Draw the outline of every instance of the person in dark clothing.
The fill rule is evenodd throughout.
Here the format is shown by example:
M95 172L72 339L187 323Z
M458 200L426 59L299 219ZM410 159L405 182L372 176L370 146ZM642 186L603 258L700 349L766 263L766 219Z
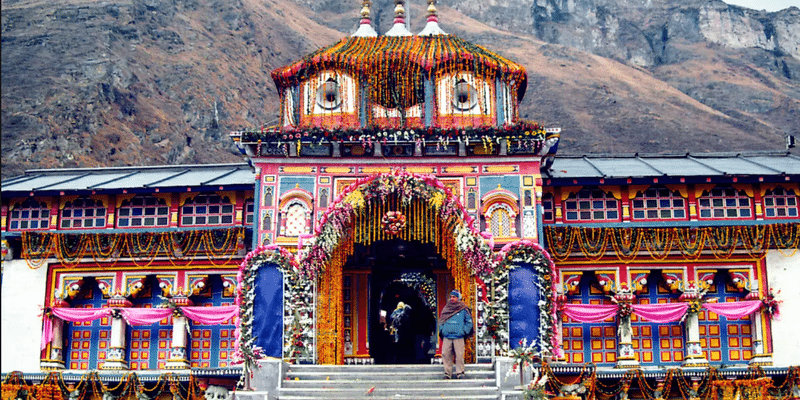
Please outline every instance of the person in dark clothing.
M461 296L460 292L453 290L450 295L449 300L441 312L439 320L439 335L443 340L442 351L445 379L451 379L453 376L453 366L455 358L455 379L463 379L465 375L464 359L465 343L465 337L470 336L473 332L473 322L470 311L467 305L461 301Z

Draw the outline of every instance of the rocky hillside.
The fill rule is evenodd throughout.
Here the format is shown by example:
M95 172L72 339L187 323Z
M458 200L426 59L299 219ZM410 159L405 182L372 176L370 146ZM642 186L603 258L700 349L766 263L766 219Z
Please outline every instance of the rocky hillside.
M355 31L361 0L49 0L3 0L2 5L2 177L7 178L30 168L232 162L242 160L227 136L228 131L273 124L278 114L277 96L268 72ZM563 128L561 153L604 152L666 152L782 149L785 133L800 134L800 9L794 8L771 14L730 6L718 1L672 0L441 0L438 5L442 29L490 48L527 66L530 84L523 104L523 117ZM393 1L375 0L372 12L379 32L385 32L391 24ZM425 3L416 0L408 6L414 32L422 29Z

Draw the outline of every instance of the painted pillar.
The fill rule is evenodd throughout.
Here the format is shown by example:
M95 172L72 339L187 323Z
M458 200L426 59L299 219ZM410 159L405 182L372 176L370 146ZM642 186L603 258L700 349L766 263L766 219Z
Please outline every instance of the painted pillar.
M685 317L685 351L683 367L706 367L710 364L703 354L701 346L699 328L699 318L698 313L700 308L700 304L698 300L693 300Z
M172 320L172 336L170 354L166 364L166 369L190 369L190 364L188 357L187 347L188 339L188 322L186 317L178 313L174 313ZM172 301L178 306L192 306L193 304L186 296L175 296Z
M763 331L763 323L762 319L765 313L759 310L755 312L751 315L752 347L752 351L753 355L749 362L750 365L763 366L769 366L773 365L772 355L765 352L765 347Z
M120 315L116 313L112 315L110 341L109 350L107 354L107 359L100 369L107 370L127 370L128 368L126 345L126 322Z
M632 343L632 336L631 315L632 311L631 304L635 296L625 286L614 296L620 308L618 323L618 350L616 368L635 368L639 366L639 362L636 360Z
M119 313L115 311L112 315L109 349L107 353L107 359L100 369L107 370L128 370L126 334L126 322ZM129 307L133 304L121 295L115 295L108 300L108 306L117 308L122 307Z
M62 319L52 316L52 327L53 337L47 349L49 352L41 361L41 370L46 371L61 370L65 369L63 346L64 342L63 337L64 322Z

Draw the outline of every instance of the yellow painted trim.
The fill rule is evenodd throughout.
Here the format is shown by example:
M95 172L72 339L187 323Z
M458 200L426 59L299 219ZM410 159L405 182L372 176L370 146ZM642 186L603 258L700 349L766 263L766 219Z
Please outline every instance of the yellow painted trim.
M285 166L283 167L282 168L284 173L311 173L315 172L315 167L309 166Z
M523 176L523 186L528 187L533 186L534 184L534 180L533 176Z
M745 184L735 183L731 186L738 191L744 191L747 196L751 198L754 198L754 190L753 185L749 184Z
M702 196L703 192L708 191L709 191L718 185L712 184L696 184L694 189L695 193L695 198L698 198Z
M628 199L634 199L640 192L643 193L648 189L650 188L650 185L631 185L629 186L628 187Z
M510 165L505 165L507 166L500 165L502 166L487 166L485 167L485 171L489 173L511 173L516 171L516 166Z
M363 167L361 172L368 173L387 173L391 171L391 167Z
M445 173L471 173L474 171L473 167L469 166L452 166L450 167L443 167Z
M677 191L684 199L688 199L689 196L688 187L687 185L672 184L670 185L665 185L666 188L672 192L673 192Z
M406 168L407 171L413 173L421 173L426 174L435 173L436 171L435 167L428 167L414 166L410 166Z
M340 174L345 173L351 173L352 169L349 167L326 167L325 170L326 173Z
M477 179L474 177L467 177L466 180L466 185L469 186L477 186Z

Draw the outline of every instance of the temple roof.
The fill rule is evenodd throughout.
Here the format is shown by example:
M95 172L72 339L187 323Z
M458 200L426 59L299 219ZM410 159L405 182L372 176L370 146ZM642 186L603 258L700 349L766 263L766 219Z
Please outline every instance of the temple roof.
M2 192L34 192L100 190L116 190L141 188L200 187L205 186L222 187L241 186L252 187L256 177L249 164L238 164L190 165L180 165L148 167L144 166L132 167L102 168L52 169L29 170L23 175L8 179L2 181Z
M550 170L542 173L544 178L557 179L600 178L608 179L623 178L654 177L707 177L763 175L767 176L782 175L800 175L800 157L784 152L754 152L752 153L690 153L679 155L654 154L562 156L556 157Z
M277 87L281 89L295 85L324 70L336 70L366 77L373 83L391 83L401 86L406 82L412 85L422 85L422 75L433 75L468 70L483 78L501 77L508 82L514 81L517 86L518 98L523 98L527 85L527 75L524 67L482 47L471 43L452 35L433 35L435 36L371 37L347 37L334 44L320 49L287 66L273 70L272 75Z

